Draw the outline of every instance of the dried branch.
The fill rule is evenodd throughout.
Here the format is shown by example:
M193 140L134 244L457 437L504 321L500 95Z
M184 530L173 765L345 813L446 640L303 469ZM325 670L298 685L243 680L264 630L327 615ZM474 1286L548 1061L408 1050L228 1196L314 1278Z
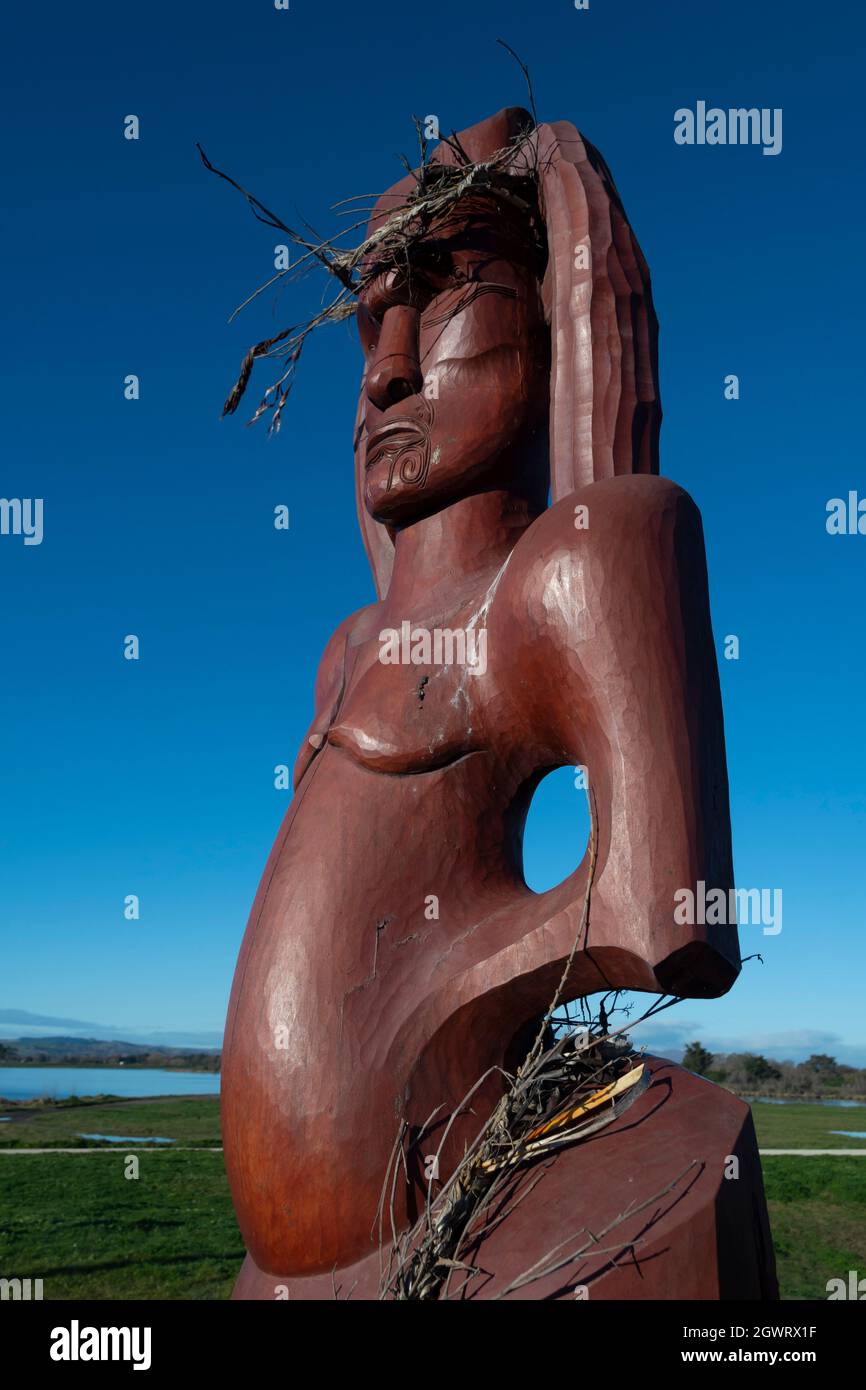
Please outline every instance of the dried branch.
M281 232L301 254L293 263L254 289L232 313L230 320L279 281L289 282L317 264L342 286L337 296L313 317L254 344L245 355L237 378L223 406L223 416L234 413L245 395L255 363L261 358L284 357L288 363L282 375L266 390L249 423L271 413L269 432L278 430L304 344L311 333L325 324L340 322L355 315L358 298L383 267L408 267L413 249L471 193L514 208L526 217L528 239L538 234L531 228L537 203L538 153L525 131L485 161L471 161L456 134L439 137L454 157L454 164L431 162L421 120L414 118L419 143L420 165L415 169L404 156L399 156L415 183L408 193L358 244L345 246L345 240L365 225L365 220L356 220L332 237L323 238L301 218L307 234L296 230L229 174L215 166L197 143L203 166L242 194L258 221ZM527 68L507 44L502 44L518 63L526 78L534 120L535 106ZM375 195L357 195L335 204L336 209L364 199L375 201Z

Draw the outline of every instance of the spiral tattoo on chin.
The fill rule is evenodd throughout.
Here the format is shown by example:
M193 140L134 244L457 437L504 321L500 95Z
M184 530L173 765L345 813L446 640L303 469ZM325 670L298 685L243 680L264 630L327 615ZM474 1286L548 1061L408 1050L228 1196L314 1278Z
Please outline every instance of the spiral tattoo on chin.
M386 490L391 491L396 476L403 484L421 489L425 486L429 473L431 457L431 437L434 414L433 407L427 398L422 396L419 416L406 432L395 436L392 446L384 449L383 454L390 457L390 462Z

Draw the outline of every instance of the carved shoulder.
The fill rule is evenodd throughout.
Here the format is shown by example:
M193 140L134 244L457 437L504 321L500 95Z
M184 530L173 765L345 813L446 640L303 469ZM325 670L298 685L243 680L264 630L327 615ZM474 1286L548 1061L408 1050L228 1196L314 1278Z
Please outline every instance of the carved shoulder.
M700 528L700 517L696 505L684 490L668 479L649 475L624 475L588 484L546 510L521 539L513 555L508 583L512 603L522 608L523 616L536 636L559 634L563 640L581 633L589 588L605 585L613 576L632 575L643 583L646 575L639 567L646 555L645 540L685 525ZM624 588L621 577L616 589Z
M614 652L637 655L636 644L643 645L652 630L667 628L666 610L677 587L677 552L683 548L703 556L700 516L694 503L680 487L665 478L647 475L624 475L591 483L546 510L518 542L503 580L501 609L496 621L511 637L515 665L520 674L519 692L536 729L549 733L556 748L574 756L573 730L595 699L595 690L609 683ZM636 630L633 622L638 604L643 610L643 623ZM618 679L626 682L630 673L623 669Z

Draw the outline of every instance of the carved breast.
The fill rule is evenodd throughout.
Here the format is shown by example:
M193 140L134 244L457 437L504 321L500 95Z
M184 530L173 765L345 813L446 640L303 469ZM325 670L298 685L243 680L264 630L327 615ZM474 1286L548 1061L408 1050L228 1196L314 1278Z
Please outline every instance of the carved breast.
M395 774L425 772L448 765L486 745L484 712L496 683L488 652L487 603L479 609L477 604L424 623L404 620L360 641L350 635L344 653L343 693L323 738L372 770Z
M375 659L353 685L327 735L328 742L349 752L353 758L373 770L388 773L418 773L442 767L481 747L481 710L485 675L475 674L467 666L422 664L400 664L386 665Z

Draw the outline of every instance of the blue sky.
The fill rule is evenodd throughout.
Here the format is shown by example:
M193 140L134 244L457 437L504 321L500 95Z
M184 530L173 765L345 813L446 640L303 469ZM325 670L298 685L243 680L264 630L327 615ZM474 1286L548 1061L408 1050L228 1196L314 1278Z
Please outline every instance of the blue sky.
M284 216L331 229L336 199L389 186L413 145L413 112L459 129L525 97L520 73L494 41L503 36L530 65L540 117L572 120L606 155L651 268L661 328L662 470L692 492L704 515L716 636L739 635L740 661L721 660L738 883L784 890L782 934L743 930L743 952L762 951L725 1000L679 1006L653 1035L662 1050L686 1038L795 1056L816 1049L866 1065L863 989L864 739L863 536L827 536L826 501L866 487L861 438L863 273L862 8L854 4L596 0L581 14L569 0L439 0L435 7L293 0L287 13L262 0L70 6L54 1L13 11L4 24L12 59L3 92L6 172L2 496L44 498L44 543L0 535L3 758L0 809L1 1006L144 1031L219 1033L244 920L289 794L273 789L273 765L291 761L309 721L317 657L338 620L373 596L354 515L351 436L360 355L348 326L331 328L308 347L279 438L218 415L245 347L316 303L321 286L311 281L275 308L267 298L229 327L228 312L272 271L274 234L255 222L237 195L200 168L194 141ZM544 887L574 868L586 836L585 812L566 772L540 791L526 841L529 881ZM783 108L783 151L675 144L675 109L697 104ZM122 660L122 638L140 635L141 661ZM141 921L124 921L126 894L141 895ZM126 373L141 376L141 400L123 400ZM291 507L290 531L273 531L275 504ZM123 140L123 118L139 115L141 139ZM726 374L740 376L741 399L724 400Z

